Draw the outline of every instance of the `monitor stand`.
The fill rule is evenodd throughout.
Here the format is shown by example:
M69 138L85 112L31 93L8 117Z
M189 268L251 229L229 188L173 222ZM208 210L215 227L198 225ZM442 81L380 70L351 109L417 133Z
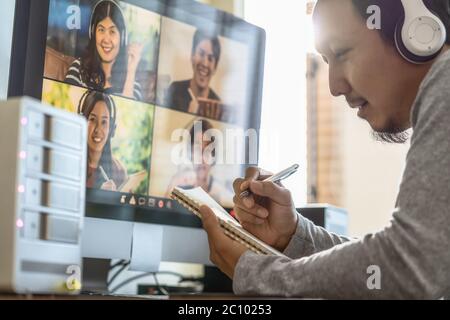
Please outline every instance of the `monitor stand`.
M82 286L82 292L89 294L93 293L96 294L109 294L107 283L108 277L111 265L111 259L105 259L83 258Z

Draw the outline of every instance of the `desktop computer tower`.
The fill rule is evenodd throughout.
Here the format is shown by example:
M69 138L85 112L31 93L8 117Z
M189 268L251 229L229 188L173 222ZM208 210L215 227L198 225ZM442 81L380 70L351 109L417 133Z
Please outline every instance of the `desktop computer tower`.
M84 216L86 156L87 152L86 135L86 120L80 116L45 106L35 100L28 98L22 98L0 103L0 201L1 205L0 224L0 290L21 293L75 293L80 289L81 275L81 233Z
M203 293L232 293L232 280L219 269L214 266L204 266Z
M304 207L298 208L297 207L297 211L304 217L312 221L316 225L324 228L328 231L339 235L348 236L348 214L346 210L341 208L326 204L311 204Z

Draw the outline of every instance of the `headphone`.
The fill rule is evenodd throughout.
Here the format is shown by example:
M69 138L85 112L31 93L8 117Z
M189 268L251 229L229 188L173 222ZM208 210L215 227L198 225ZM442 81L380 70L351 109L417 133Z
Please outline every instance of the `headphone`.
M94 19L96 11L99 5L103 3L108 3L111 7L111 5L115 6L122 17L125 23L125 19L123 11L119 4L114 0L99 0L95 5L92 10L89 26L89 40L93 39L95 30ZM121 43L121 47L126 47L128 44L128 34L126 25L124 22L124 28L120 33ZM110 9L108 9L108 15L109 17L109 13Z
M80 100L78 105L77 112L80 115L85 116L84 111L85 113L84 107L83 109L85 103L87 99L91 99L97 94L101 95L106 104L110 106L109 110L110 112L110 126L109 137L107 138L112 138L114 137L117 125L116 124L116 114L117 116L116 106L114 101L109 95L95 91L89 90L87 90L82 96ZM103 100L98 100L101 101Z
M440 18L428 9L423 0L400 0L404 9L404 14L396 25L395 36L395 42L397 49L404 59L415 64L420 64L428 62L432 60L438 56L445 44L446 40L446 29L444 24Z

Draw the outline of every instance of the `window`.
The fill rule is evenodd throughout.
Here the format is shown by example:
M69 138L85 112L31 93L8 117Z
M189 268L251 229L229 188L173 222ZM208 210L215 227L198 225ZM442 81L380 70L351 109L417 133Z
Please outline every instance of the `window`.
M300 164L301 170L284 183L292 192L297 207L305 203L307 198L307 153L306 70L307 52L312 50L312 39L311 24L306 12L304 1L280 0L276 1L244 0L244 16L246 20L265 29L267 37L266 42L266 56L260 148L260 166L270 171L278 171L296 163Z

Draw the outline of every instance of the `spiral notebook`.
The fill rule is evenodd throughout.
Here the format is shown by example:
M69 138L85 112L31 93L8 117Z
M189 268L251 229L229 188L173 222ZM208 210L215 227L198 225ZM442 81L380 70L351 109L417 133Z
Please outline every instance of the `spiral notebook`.
M203 205L210 207L217 217L222 228L226 235L244 245L250 250L258 254L284 256L283 254L265 243L248 232L219 204L207 193L200 187L192 189L186 190L176 187L171 191L171 198L178 201L182 205L200 218L199 208Z

